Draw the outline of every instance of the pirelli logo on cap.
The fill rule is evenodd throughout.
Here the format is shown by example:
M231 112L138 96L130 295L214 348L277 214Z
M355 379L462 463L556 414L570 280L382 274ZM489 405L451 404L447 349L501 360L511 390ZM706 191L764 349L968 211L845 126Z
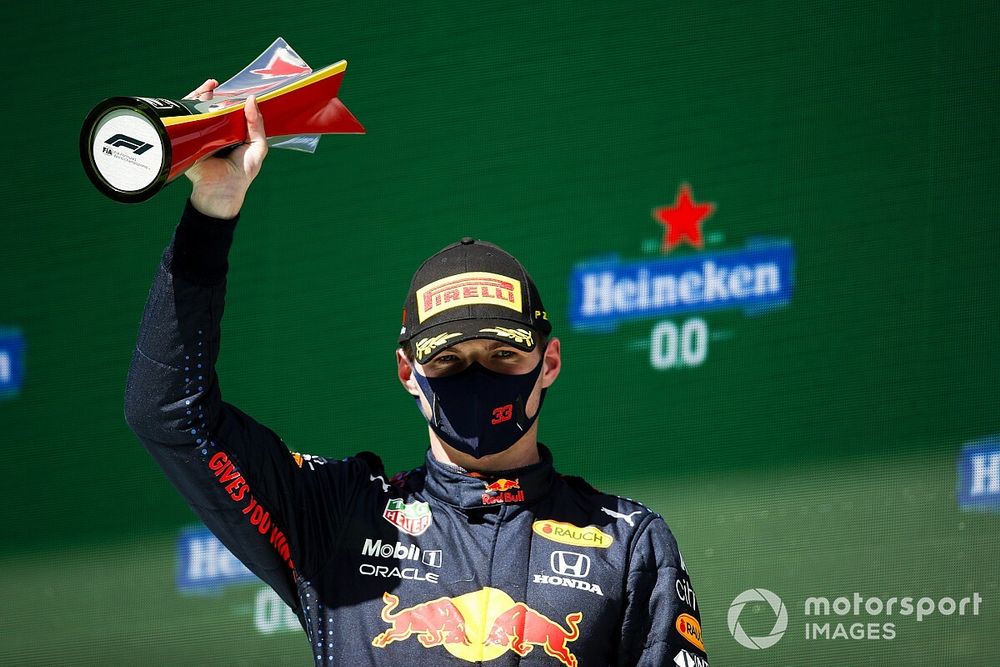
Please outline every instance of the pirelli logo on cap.
M518 312L522 312L521 281L502 275L484 272L468 272L447 277L433 282L417 290L416 295L418 318L420 323L451 308L477 304L502 306Z

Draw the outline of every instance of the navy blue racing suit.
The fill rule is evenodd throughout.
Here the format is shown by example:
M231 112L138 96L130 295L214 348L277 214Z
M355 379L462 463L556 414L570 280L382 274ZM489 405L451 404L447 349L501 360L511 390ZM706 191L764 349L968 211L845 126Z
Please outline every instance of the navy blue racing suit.
M483 477L437 461L429 452L423 466L387 480L377 456L366 452L337 461L291 452L277 434L222 399L214 367L219 352L229 250L237 221L202 216L188 203L171 244L165 249L148 297L128 375L125 399L126 422L179 492L216 536L295 611L308 636L317 665L447 665L604 667L629 665L699 667L706 664L697 600L674 537L662 517L637 502L598 492L581 479L556 473L549 450L540 444L540 463Z

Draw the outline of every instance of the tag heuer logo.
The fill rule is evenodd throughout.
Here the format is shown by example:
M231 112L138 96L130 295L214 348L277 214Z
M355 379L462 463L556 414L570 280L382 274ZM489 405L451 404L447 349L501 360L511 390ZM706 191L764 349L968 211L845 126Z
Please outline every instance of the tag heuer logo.
M405 533L416 536L425 532L432 522L432 514L428 503L418 502L407 504L401 499L389 499L383 514L385 519Z

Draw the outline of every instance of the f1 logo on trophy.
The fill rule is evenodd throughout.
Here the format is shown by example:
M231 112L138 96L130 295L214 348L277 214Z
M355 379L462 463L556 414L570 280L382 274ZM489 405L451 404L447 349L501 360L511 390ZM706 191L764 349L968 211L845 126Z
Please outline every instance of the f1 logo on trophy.
M100 103L88 114L80 134L80 153L85 171L98 190L118 202L135 203L147 200L201 159L223 149L244 143L247 138L243 108L248 97L253 94L265 119L269 147L315 152L321 134L365 133L364 128L336 96L348 63L344 59L314 72L280 36L268 49L238 74L216 88L210 101L143 97L112 97Z

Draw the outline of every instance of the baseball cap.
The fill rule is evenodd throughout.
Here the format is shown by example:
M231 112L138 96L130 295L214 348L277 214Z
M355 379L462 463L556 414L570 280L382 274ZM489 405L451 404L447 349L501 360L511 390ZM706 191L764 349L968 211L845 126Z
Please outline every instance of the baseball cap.
M552 330L537 289L526 270L517 259L494 244L466 237L439 251L424 262L414 274L404 306L399 344L411 343L416 361L423 364L445 348L466 340L478 338L494 339L528 352L536 347L540 335L547 336Z

